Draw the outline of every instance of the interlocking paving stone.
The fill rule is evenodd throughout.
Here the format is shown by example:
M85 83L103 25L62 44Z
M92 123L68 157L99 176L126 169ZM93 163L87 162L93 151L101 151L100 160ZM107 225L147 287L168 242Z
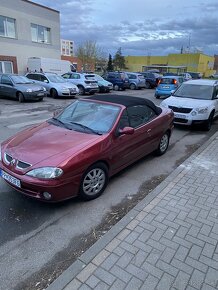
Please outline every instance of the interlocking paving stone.
M71 278L68 271L66 281L62 278L58 289L57 282L47 290L100 289L128 290L145 289L150 290L154 289L167 290L194 290L198 289L205 290L218 289L218 178L217 174L218 168L218 132L203 147L198 150L172 173L153 191L143 200L103 237L96 244L100 244L99 251L90 247L90 254L87 260L83 254L78 260Z

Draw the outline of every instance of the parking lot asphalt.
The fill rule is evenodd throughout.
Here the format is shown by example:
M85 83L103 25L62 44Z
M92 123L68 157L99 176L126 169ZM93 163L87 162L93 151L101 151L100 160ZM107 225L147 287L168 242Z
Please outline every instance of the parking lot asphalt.
M46 290L101 289L178 289L186 289L190 290L199 289L207 290L218 289L218 179L217 175L218 167L218 133L215 133L210 139L173 172L154 190L147 196L107 233L80 257L56 280Z

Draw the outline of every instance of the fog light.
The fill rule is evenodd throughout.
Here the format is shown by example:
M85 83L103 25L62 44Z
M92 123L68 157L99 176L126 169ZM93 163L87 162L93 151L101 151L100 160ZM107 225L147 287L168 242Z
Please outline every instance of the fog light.
M190 114L193 116L197 115L197 113L198 112L194 111Z
M50 193L46 192L45 193L44 191L43 196L46 200L50 200L52 196L51 195Z

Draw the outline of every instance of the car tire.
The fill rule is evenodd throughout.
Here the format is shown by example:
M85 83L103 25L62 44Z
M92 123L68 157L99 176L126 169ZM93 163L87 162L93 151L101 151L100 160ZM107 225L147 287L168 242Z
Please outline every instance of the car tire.
M213 110L210 114L209 119L208 117L208 121L207 119L204 125L204 129L205 131L209 131L211 128L211 127L213 120L214 115L214 111Z
M169 132L165 132L161 138L157 149L155 152L157 156L161 156L162 155L167 151L169 144L170 135Z
M79 91L79 95L85 95L85 90L83 86L78 86Z
M55 99L58 97L58 91L57 93L56 89L52 88L50 92L51 97Z
M18 101L21 103L25 101L24 95L20 92L18 92L17 97Z
M160 99L160 96L159 95L155 95L156 99Z
M145 83L145 87L146 89L150 89L151 87L150 83L146 81Z
M39 101L43 101L43 97L42 97L37 100Z
M120 88L116 83L113 87L115 91L119 91Z
M133 90L137 89L136 88L136 85L133 83L130 84L130 89Z
M88 94L93 95L95 94L95 92L91 92Z
M82 178L80 186L80 197L84 200L92 200L98 197L102 194L106 187L108 182L108 168L104 163L100 162L93 164L92 166L87 169Z

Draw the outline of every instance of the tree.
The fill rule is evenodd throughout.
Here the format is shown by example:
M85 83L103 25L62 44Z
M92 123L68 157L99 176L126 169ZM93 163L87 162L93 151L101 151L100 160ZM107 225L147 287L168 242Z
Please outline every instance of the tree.
M112 59L112 57L110 53L109 56L107 67L107 71L113 71L114 69Z
M125 59L123 55L122 56L121 46L117 51L114 57L113 62L113 63L115 70L121 70L126 68L125 63Z
M103 63L103 59L105 59L103 56L103 52L101 48L99 47L95 41L87 40L78 47L77 52L77 57L81 60L82 66L83 71L87 71L94 70L97 63Z

